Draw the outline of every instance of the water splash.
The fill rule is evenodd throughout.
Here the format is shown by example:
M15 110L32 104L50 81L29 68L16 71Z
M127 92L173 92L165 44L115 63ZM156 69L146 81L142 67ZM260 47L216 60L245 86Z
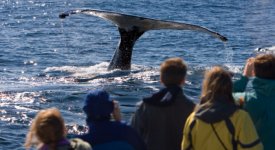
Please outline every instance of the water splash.
M230 65L233 61L234 51L232 47L228 46L229 45L225 42L224 41L225 55L225 63L229 63Z
M254 51L257 53L264 53L275 54L275 46L270 46L270 47L256 48Z

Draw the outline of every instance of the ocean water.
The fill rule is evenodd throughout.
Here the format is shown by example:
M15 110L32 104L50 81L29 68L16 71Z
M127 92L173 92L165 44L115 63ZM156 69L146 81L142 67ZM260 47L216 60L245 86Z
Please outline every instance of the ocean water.
M245 0L239 1L217 0L178 1L174 0L134 0L125 1L121 0L68 0L64 1L58 0L0 0L0 7L0 95L0 150L10 149L19 150L24 149L23 144L31 121L39 110L51 107L56 107L60 109L70 133L79 133L84 132L85 124L85 116L82 111L83 100L87 91L92 89L103 88L110 92L112 98L120 102L124 120L128 122L135 109L135 104L145 96L149 95L162 87L159 82L159 66L161 62L170 57L180 57L185 60L189 67L187 79L184 89L185 93L197 103L204 71L216 65L222 66L235 73L237 78L242 72L243 66L246 59L257 54L259 48L275 49L275 0ZM111 11L157 19L174 21L200 25L220 33L228 38L228 42L224 43L204 33L191 31L161 30L146 32L137 42L134 48L132 59L132 69L128 71L121 71L117 70L107 71L107 67L119 40L119 35L116 27L111 23L96 17L84 15L75 15L63 20L58 18L59 13L78 8L87 8ZM92 78L85 82L76 82L80 79Z

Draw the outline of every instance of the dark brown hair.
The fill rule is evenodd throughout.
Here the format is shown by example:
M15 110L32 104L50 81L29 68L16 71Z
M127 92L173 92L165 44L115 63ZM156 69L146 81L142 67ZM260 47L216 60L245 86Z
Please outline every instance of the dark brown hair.
M260 78L269 79L275 79L275 58L274 54L261 54L257 56L256 57L254 62L255 72L255 76Z
M233 82L232 84L231 76L229 72L220 67L213 67L213 68L206 72L205 75L202 88L201 100L201 104L208 102L212 103L215 101L223 100L234 103L234 100L232 94Z
M187 66L183 61L181 58L171 58L166 60L161 64L160 71L160 76L161 80L165 86L174 85L178 85L182 82L186 75L187 71Z

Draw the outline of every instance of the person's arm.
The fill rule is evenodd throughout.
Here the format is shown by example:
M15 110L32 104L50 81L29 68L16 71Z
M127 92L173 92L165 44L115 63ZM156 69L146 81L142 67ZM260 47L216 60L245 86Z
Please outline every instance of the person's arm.
M234 81L233 86L233 91L234 93L239 92L244 92L246 88L247 84L249 80L250 79L244 76L240 76L242 77L238 80Z
M250 116L255 125L259 125L259 121L260 123L264 117L266 117L265 115L266 109L265 105L262 100L263 99L259 99L252 96L251 95L249 99L244 99L243 106L244 110L249 113Z
M143 113L144 115L144 107L145 107L143 103L143 101L139 106L138 104L138 108L132 117L131 120L130 124L132 128L134 128L140 136L143 136L144 132L145 125L144 122L146 121L143 121L147 118L144 118Z
M181 145L181 150L193 149L193 145L191 144L194 144L190 141L192 137L191 131L192 129L194 127L194 121L195 123L194 118L194 113L190 114L186 121L183 132L183 139ZM192 126L193 126L193 127L190 127Z
M255 76L254 69L254 58L252 57L248 59L247 60L243 73L242 77L238 80L234 82L233 88L233 92L244 92L245 90L250 77L251 77Z
M147 149L146 145L144 141L141 137L136 131L136 130L131 127L130 127L128 131L128 134L129 132L127 139L128 142L133 146L135 150L147 150ZM127 134L126 132L127 132L126 130L125 133L123 134Z

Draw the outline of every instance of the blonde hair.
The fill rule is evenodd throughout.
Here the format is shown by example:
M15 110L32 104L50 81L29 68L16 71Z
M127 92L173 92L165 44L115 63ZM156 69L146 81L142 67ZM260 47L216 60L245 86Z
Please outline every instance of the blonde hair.
M202 88L201 100L201 104L208 102L212 103L215 101L224 100L234 103L234 100L232 94L233 83L232 82L230 73L224 70L223 68L219 67L213 67L213 68L206 72L205 75Z
M66 136L64 120L63 119L60 112L57 108L50 108L48 109L42 110L38 113L33 121L26 139L25 146L28 150L34 143L33 142L33 138L37 138L39 142L43 144L47 144L51 150L55 150L56 148L56 144Z
M184 79L186 75L187 70L187 66L181 58L171 58L166 60L161 64L160 71L160 77L162 82L165 86L174 85L180 85L181 83Z

